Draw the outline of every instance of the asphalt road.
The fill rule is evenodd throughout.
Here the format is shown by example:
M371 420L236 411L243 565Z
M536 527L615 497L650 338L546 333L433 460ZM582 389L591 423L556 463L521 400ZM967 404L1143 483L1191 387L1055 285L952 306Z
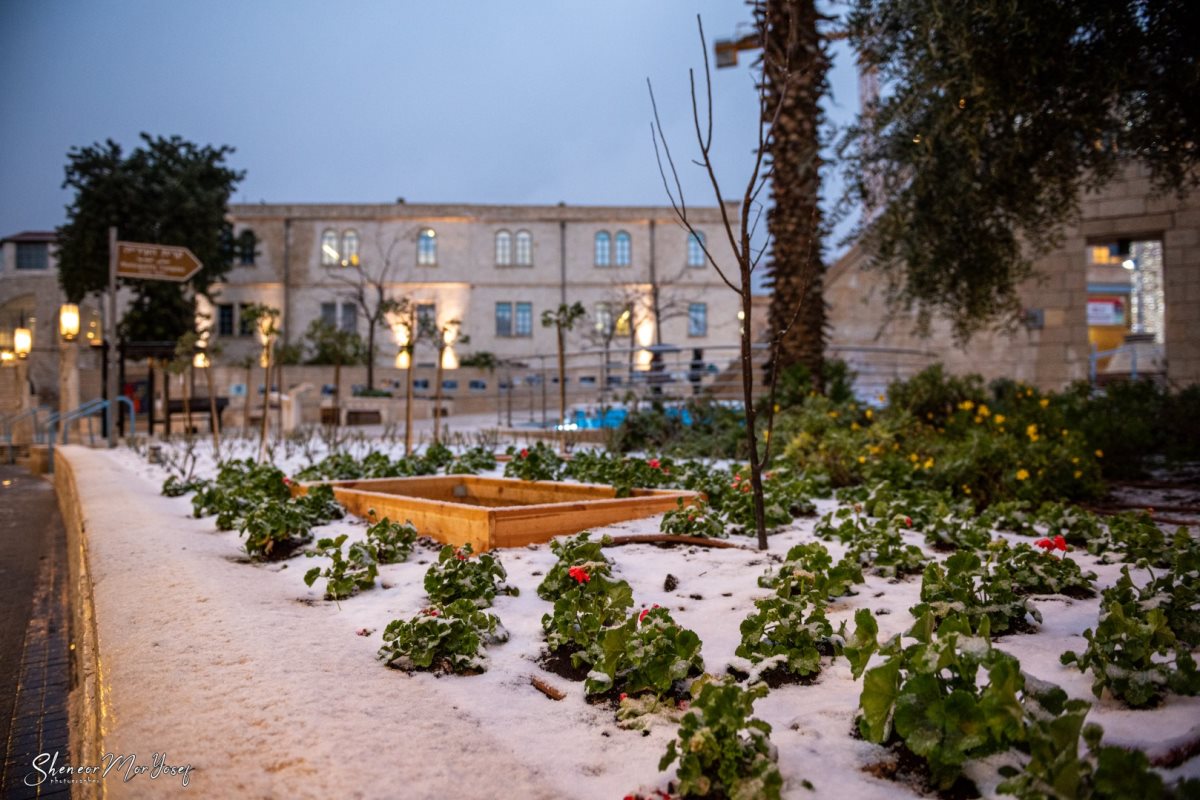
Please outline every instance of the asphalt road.
M65 536L52 484L15 467L0 465L0 790L7 799L65 794L69 787L49 785L31 788L22 785L21 778L28 773L32 757L40 752L59 750L67 758L66 700L70 681L66 600Z

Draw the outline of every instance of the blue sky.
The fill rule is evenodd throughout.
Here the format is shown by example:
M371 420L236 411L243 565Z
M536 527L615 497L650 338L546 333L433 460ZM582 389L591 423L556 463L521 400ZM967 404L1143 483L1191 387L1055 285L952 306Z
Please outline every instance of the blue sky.
M236 202L389 202L403 196L409 202L666 204L652 149L646 78L651 78L678 161L695 154L687 70L702 63L694 16L701 13L709 41L748 29L750 9L741 2L655 0L456 2L261 0L0 0L0 93L7 107L0 127L0 234L60 225L69 196L61 187L68 148L111 138L132 147L141 131L236 147L230 164L246 171ZM715 156L726 196L740 196L757 135L750 54L736 68L714 72ZM858 107L853 63L842 47L835 52L829 120L845 125ZM690 204L714 202L701 171L690 167L683 176Z

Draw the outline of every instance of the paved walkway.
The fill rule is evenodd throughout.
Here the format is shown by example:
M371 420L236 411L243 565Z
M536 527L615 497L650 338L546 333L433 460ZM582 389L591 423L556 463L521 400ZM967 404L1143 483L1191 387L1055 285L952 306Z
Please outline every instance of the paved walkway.
M52 796L69 797L69 784L45 782L34 786L26 786L25 777L38 777L31 764L40 753L59 754L58 763L69 763L67 703L70 682L65 535L52 484L14 467L0 466L0 755L0 789L8 800Z

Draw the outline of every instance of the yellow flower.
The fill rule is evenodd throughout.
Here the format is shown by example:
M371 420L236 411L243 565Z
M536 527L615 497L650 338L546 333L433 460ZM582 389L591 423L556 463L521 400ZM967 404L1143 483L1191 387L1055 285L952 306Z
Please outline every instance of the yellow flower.
M828 412L828 416L833 419L835 419L839 417L839 412L835 410L836 411L832 411Z
M867 460L865 456L860 455L858 458L858 463L863 464L865 464Z
M852 430L856 431L860 429L860 425L856 422L852 422L851 429Z
M978 415L974 417L974 423L979 425L982 421L982 417Z
M1069 430L1064 428L1061 432L1062 436L1065 438L1069 436Z
M781 409L781 408L780 404L776 403L773 408L774 413L779 413Z
M1048 407L1049 403L1050 402L1048 398L1043 398L1039 401L1040 407L1044 408Z
M1077 479L1081 478L1083 473L1079 470L1074 471L1074 478Z
M1039 438L1037 426L1036 424L1032 424L1027 427L1026 431L1027 435L1031 442L1036 442Z
M931 457L925 461L923 466L925 470L931 469L934 465L934 459Z
M1076 465L1080 462L1078 457L1074 457L1071 459L1071 463Z
M868 420L873 418L873 413L872 409L867 408L865 412L865 416Z
M993 421L998 425L1002 425L1005 422L1006 418L1003 414L998 414L993 417Z
M970 400L966 400L961 402L958 406L960 410L969 411L973 409L975 404Z
M1029 476L1029 472L1022 468L1017 471L1016 476L1017 480L1022 481L1027 480Z
M885 397L882 393L881 395L878 395L877 399L880 403L884 403L885 401Z
M989 416L990 412L987 406L981 404L976 412L981 416L985 418Z
M910 461L916 463L919 459L918 455L914 453L910 453L909 458Z
M968 485L963 484L962 489L963 493L969 495L971 494L971 489L969 485Z
M1033 389L1031 388L1027 388L1025 393L1026 397L1032 397L1033 395Z
M1103 458L1104 454L1102 450L1101 449L1097 449L1096 451L1095 449L1095 456L1098 458Z

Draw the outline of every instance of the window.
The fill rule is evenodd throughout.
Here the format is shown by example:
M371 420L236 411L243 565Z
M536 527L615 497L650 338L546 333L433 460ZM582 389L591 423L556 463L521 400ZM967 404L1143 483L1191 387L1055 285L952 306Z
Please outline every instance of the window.
M217 308L217 332L219 336L232 336L234 333L234 308L233 304L220 304Z
M468 388L472 391L478 391L482 392L487 390L487 382L483 380L475 379L469 381Z
M616 234L615 243L615 265L619 267L630 266L631 262L631 238L629 233L625 231L620 231Z
M517 266L532 266L532 235L527 230L517 231L516 238L516 257L515 262Z
M518 337L531 337L533 325L532 318L532 304L527 302L516 302L515 328L514 335Z
M336 303L331 302L327 303L322 303L320 307L320 319L323 324L331 328L336 328L338 319L338 311Z
M456 391L458 388L458 381L455 379L444 379L442 382L442 386L443 390L448 391Z
M498 303L495 306L495 336L502 337L512 337L512 303Z
M358 325L358 309L355 303L348 302L342 304L341 309L340 326L340 330L351 333L356 333Z
M688 336L693 337L700 337L707 336L707 307L705 303L690 303L688 313Z
M631 324L632 311L628 306L618 307L606 302L596 303L594 314L596 331L606 338L614 336L629 336L631 329Z
M605 231L596 232L595 239L595 266L600 267L606 267L611 265L611 238L609 233Z
M497 266L509 266L512 261L512 239L511 235L508 231L502 230L497 233L495 239L495 262Z
M421 303L417 305L417 322L418 328L422 331L435 331L437 326L436 305L432 303Z
M430 228L426 228L421 230L418 236L417 261L418 265L437 265L437 245L436 232Z
M321 242L321 264L324 266L333 266L339 264L338 239L336 231L328 229L323 232Z
M689 233L687 243L687 266L692 267L703 267L706 261L706 257L704 251L704 247L706 240L703 232L698 232L694 233Z
M48 246L44 243L17 242L15 268L19 270L48 270Z
M357 264L359 255L359 237L356 231L352 230L348 230L342 233L341 264L344 266Z
M415 378L413 381L414 390L418 390L427 391L430 387L430 381L426 378ZM418 366L433 366L431 365L423 365L419 364Z
M236 246L236 251L239 264L245 266L252 266L255 262L257 238L251 229L245 229L238 235Z

